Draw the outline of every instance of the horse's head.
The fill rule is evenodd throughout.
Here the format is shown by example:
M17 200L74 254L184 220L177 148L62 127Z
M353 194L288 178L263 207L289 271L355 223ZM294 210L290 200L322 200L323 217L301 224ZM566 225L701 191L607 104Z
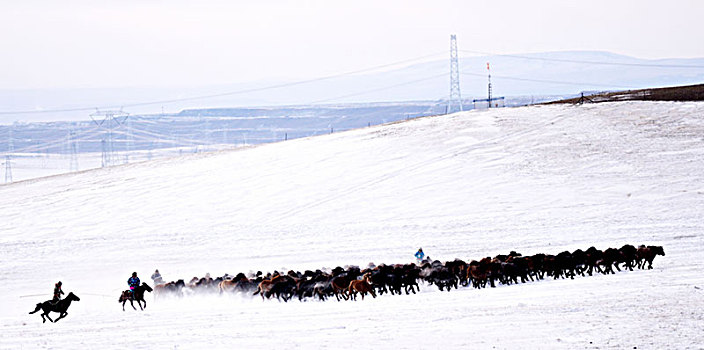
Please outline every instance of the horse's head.
M72 292L71 292L67 295L66 299L68 300L77 301L81 301L79 300L81 299Z
M146 291L150 292L154 291L153 290L149 285L144 282L143 281L142 286Z

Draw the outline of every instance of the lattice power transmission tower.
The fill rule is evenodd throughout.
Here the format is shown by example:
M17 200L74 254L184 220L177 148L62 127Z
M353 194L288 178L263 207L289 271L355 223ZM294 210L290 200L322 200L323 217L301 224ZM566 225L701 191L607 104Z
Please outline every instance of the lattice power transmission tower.
M105 132L102 140L101 141L102 157L101 166L104 167L112 166L118 161L114 145L114 129L124 124L127 119L129 114L121 110L117 111L113 110L101 111L99 110L89 116L99 127L104 128ZM103 120L99 122L93 117L103 117Z
M78 148L75 131L72 128L69 132L69 141L70 165L70 172L76 172L79 170L78 163Z
M5 183L11 183L12 181L11 154L14 151L14 147L12 135L12 128L9 129L8 140L8 148L7 153L5 157Z
M450 56L450 95L447 108L447 113L452 113L456 111L463 111L460 89L460 79L456 35L451 35Z

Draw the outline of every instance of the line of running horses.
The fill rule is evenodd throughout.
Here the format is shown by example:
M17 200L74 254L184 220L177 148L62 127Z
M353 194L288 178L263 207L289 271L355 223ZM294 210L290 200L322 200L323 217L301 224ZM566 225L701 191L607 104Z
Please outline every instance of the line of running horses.
M625 245L619 249L609 248L604 251L591 247L585 251L578 249L573 252L565 251L556 255L536 254L528 257L512 251L508 254L467 262L457 259L443 263L439 261L424 260L421 264L371 265L364 269L354 266L344 268L338 267L326 272L321 270L291 271L284 273L274 272L265 275L261 272L248 276L242 273L214 278L193 278L188 284L183 280L156 285L154 291L157 297L168 295L179 296L204 293L259 295L264 299L274 298L285 301L295 298L302 300L309 298L325 300L334 296L338 300L356 300L358 295L363 299L368 293L373 297L385 294L410 294L420 290L419 281L435 286L442 291L449 291L460 286L472 286L476 288L495 287L497 283L508 285L549 278L573 278L578 275L592 275L595 271L604 274L615 274L614 268L620 272L622 267L631 271L635 268L652 269L652 262L657 255L665 255L662 246L639 246Z

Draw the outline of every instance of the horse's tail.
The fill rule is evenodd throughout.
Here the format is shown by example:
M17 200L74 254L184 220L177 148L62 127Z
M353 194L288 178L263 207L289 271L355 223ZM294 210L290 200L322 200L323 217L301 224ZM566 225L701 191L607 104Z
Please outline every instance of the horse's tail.
M34 311L30 312L29 313L29 314L33 314L37 312L41 309L42 303L37 303L36 308Z

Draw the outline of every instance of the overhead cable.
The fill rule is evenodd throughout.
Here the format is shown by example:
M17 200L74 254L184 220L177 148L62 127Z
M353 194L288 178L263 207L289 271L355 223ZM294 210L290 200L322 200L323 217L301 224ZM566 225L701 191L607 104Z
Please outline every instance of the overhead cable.
M634 63L599 61L589 61L568 59L552 58L538 57L521 55L505 54L501 54L488 52L468 50L458 50L467 53L478 54L492 56L496 56L535 60L559 62L585 64L602 65L625 66L646 67L669 68L681 68L700 69L704 69L704 66L700 65L663 64Z
M305 84L321 81L378 70L380 69L420 60L439 55L441 53L435 53L418 57L362 69L310 79L286 83L270 85L262 87L245 89L214 94L186 97L182 98L159 100L144 102L98 107L83 107L59 109L34 110L14 111L0 111L0 115L25 114L36 114L51 113L68 112L91 111L97 109L111 109L155 105L164 104L187 101L207 99L226 96L256 92Z

